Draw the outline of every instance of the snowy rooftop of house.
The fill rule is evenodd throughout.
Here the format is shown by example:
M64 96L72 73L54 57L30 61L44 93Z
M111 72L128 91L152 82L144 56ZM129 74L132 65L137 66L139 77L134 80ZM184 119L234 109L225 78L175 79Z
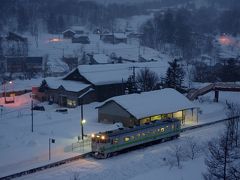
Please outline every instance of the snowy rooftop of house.
M71 29L66 29L66 30L61 33L64 33L70 31L74 33L76 32Z
M104 54L94 54L93 57L96 62L100 64L104 64L109 63L109 56L108 56Z
M127 35L124 33L114 33L114 36L119 39L123 39L127 38Z
M99 107L103 106L105 104L110 101L114 101L120 105L135 117L138 119L155 115L170 113L176 112L180 110L195 108L197 106L190 102L184 95L173 89L167 88L165 89L159 90L141 93L142 94L133 94L114 97L107 100L100 106Z
M80 74L86 78L87 80L93 84L98 85L120 83L123 81L125 82L127 81L129 77L133 72L132 67L136 67L136 74L137 74L139 70L144 68L148 68L152 71L156 72L157 73L159 77L161 77L165 76L166 71L168 67L168 64L163 62L149 62L145 63L132 63L112 64L107 64L87 65L82 65L78 66L78 70ZM69 75L71 72L69 74L65 76L65 77Z
M69 28L75 31L84 31L86 29L82 26L72 26Z
M64 80L63 80L60 78L54 78L50 77L52 78L47 78L45 79L47 83L49 88L56 89L58 89L61 85L65 90L74 92L78 92L90 86L88 85L90 84L85 84L78 81Z

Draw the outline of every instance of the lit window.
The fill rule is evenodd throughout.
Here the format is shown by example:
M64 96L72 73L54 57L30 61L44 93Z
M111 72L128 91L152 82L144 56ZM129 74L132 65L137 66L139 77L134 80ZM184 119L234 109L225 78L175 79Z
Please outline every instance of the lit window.
M145 136L145 133L142 133L142 136Z
M124 140L126 142L130 140L130 138L129 137L125 137Z
M172 129L174 129L174 125L172 125Z
M73 107L75 107L77 105L76 102L76 101L68 99L67 98L67 102L68 106Z
M164 128L161 128L161 132L164 132Z
M139 137L142 135L139 133L136 135Z
M135 137L133 136L131 136L131 140L134 140Z
M113 144L118 144L118 138L116 138L113 142Z

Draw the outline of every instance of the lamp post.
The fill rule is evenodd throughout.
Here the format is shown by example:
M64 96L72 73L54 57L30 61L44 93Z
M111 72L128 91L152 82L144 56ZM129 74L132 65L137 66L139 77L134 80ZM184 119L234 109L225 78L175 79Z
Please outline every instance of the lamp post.
M82 100L81 107L81 117L80 121L81 129L81 139L83 140L84 135L83 126L86 122L85 118L84 120L83 117L83 102Z
M32 94L30 94L31 100L31 132L33 132L33 101Z
M51 143L55 143L55 139L51 138L49 138L49 160L51 160Z

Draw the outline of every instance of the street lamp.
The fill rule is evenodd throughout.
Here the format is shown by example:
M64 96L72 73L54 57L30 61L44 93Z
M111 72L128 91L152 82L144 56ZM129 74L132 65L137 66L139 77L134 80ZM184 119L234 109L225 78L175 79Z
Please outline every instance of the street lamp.
M4 100L5 104L8 103L14 103L15 99L15 97L13 85L13 81L5 81L3 82L4 94ZM7 84L10 84L12 86L12 90L10 91L12 91L10 95L13 99L14 100L8 101L7 100L7 89L6 91L7 87Z
M80 121L81 129L81 139L83 140L84 137L83 126L86 122L86 121L83 117L83 99L81 102L81 117Z

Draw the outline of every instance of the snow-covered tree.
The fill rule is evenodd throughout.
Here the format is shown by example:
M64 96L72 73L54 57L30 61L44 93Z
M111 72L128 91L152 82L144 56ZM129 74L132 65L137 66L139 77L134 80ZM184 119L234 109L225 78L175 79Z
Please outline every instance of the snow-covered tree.
M169 62L170 67L167 70L165 82L165 84L168 88L169 87L176 89L181 88L182 86L182 85L184 78L184 72L182 68L178 63L178 60L176 59L175 58L173 62Z

